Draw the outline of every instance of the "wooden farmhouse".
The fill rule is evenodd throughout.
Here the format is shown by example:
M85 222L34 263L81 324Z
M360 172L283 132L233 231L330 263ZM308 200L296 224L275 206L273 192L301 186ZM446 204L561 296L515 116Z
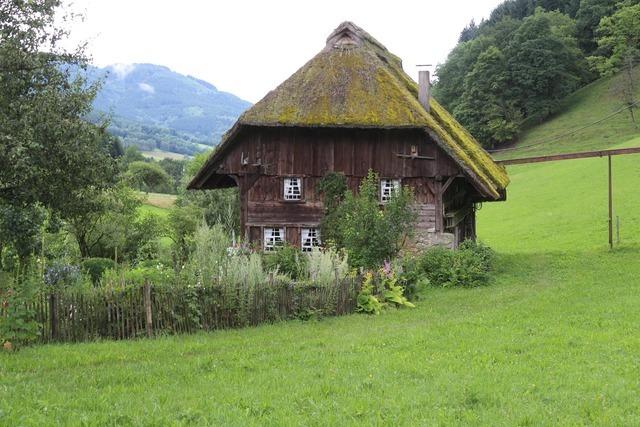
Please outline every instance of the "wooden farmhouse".
M464 240L475 238L475 211L481 202L504 200L509 180L503 167L495 163L472 136L430 96L428 71L421 71L419 86L403 71L401 61L367 33L352 23L344 22L328 38L325 47L300 69L241 116L223 138L221 143L189 185L188 189L214 189L238 187L241 201L241 227L247 239L267 250L285 242L307 250L322 243L318 225L323 215L323 201L315 189L320 179L332 170L345 175L350 189L355 190L371 168L380 176L379 193L381 207L399 186L411 186L414 190L419 218L413 242L418 246L441 244L454 247Z

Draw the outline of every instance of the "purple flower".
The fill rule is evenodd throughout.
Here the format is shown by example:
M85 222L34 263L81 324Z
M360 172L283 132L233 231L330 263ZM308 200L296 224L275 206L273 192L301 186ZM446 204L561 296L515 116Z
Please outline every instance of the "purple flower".
M392 273L392 269L391 264L387 259L386 261L385 259L383 268L382 270L384 274L388 276Z

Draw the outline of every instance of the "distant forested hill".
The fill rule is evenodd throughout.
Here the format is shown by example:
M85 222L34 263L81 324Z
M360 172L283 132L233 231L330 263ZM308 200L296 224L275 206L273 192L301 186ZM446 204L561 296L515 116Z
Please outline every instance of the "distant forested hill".
M229 93L218 91L214 85L191 76L186 76L175 72L166 67L152 64L132 64L130 65L116 65L103 68L92 68L90 72L91 78L104 78L104 83L94 102L94 115L109 114L111 118L110 132L122 139L124 145L134 145L143 150L157 149L185 154L192 154L217 144L221 136L251 104Z

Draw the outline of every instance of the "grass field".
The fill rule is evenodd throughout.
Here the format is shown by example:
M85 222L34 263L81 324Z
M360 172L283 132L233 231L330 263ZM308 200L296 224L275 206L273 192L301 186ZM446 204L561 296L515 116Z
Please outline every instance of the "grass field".
M640 156L614 157L615 209L621 220L621 242L612 252L607 248L606 159L588 159L509 167L511 182L507 202L484 204L478 218L480 237L499 252L494 284L478 289L427 289L415 310L389 311L378 317L355 315L308 322L290 322L241 330L125 342L104 342L76 345L48 345L0 355L0 425L420 425L640 425L640 334L640 212ZM621 146L640 145L630 137Z
M143 204L161 209L167 209L173 206L175 203L177 196L172 194L152 193L140 193L143 198Z
M165 151L159 150L153 150L151 151L143 151L141 152L143 156L157 160L167 159L178 160L182 160L190 157L182 154Z

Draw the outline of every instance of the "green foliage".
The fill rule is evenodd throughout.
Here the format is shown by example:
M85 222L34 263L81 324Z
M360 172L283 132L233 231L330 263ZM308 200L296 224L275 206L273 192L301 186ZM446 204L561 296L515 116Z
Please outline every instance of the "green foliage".
M82 270L91 278L93 284L96 285L99 283L105 271L115 269L116 265L114 260L107 258L89 258L82 261L81 266Z
M15 269L19 271L6 281L0 280L0 345L9 342L11 346L15 348L33 343L37 338L39 334L38 324L35 320L35 309L31 303L37 295L42 278L38 274L39 267L33 262L23 268Z
M73 211L68 213L66 220L69 231L77 240L81 256L85 258L90 257L103 257L108 258L115 256L116 248L120 248L120 253L127 244L127 240L131 238L130 232L136 222L137 209L141 204L141 200L132 189L122 184L104 191L87 191L76 199ZM124 255L134 258L137 253L130 253ZM118 258L124 258L120 254Z
M461 121L468 124L467 128L478 140L499 144L512 140L517 135L522 117L514 99L508 99L508 95L512 90L512 84L504 54L494 46L489 46L478 58L472 69L465 78L465 88L461 102L452 113Z
M595 77L589 70L584 51L580 49L579 35L574 18L578 12L578 3L571 4L567 1L506 1L496 8L489 19L473 30L473 37L469 32L450 54L446 62L437 67L438 80L433 93L485 147L493 147L516 139L523 128L540 121L557 111L562 99Z
M361 313L377 315L380 314L383 308L383 304L379 301L377 296L374 295L373 274L369 272L366 275L357 298L357 306L356 311Z
M41 234L43 230L47 216L46 210L37 205L16 205L4 203L0 199L0 244L11 248L23 262L29 256L39 251L41 242Z
M335 284L336 280L342 280L346 278L350 271L347 253L337 251L333 248L328 248L323 250L315 249L307 254L308 272L308 278L310 283L322 286L327 286Z
M85 116L91 111L91 103L100 84L87 84L83 71L87 64L87 59L81 48L71 51L62 47L67 41L68 32L60 26L64 13L61 0L5 1L0 3L0 130L0 201L17 206L40 204L63 215L77 194L92 188L104 188L112 184L115 170L115 163L109 154L113 151L113 141L106 133L103 126L98 127L85 121Z
M402 258L394 260L395 264L394 271L398 272L397 279L398 284L404 289L403 294L409 301L413 301L419 299L420 294L431 284L425 273L421 267L420 259L415 256L406 256Z
M389 307L402 307L415 308L414 304L410 302L404 294L404 288L400 285L394 272L381 270L379 273L375 274L371 272L366 273L359 293L357 297L357 306L356 311L367 314L380 314L383 309Z
M399 251L412 230L416 220L416 214L411 208L413 201L413 194L409 188L403 187L400 191L396 191L390 200L385 204L382 210L379 205L378 192L378 176L370 170L368 175L362 182L357 196L347 191L344 201L339 205L336 216L336 223L338 238L349 256L349 262L353 267L374 268L382 264L384 260L392 259Z
M319 181L316 189L317 193L323 195L324 215L320 223L321 235L325 243L334 244L337 246L341 245L339 229L339 220L338 207L343 200L347 189L346 179L344 175L336 172L329 172Z
M306 255L302 253L300 249L296 247L288 245L283 245L272 252L264 254L264 262L265 268L269 271L277 271L280 273L287 275L293 280L298 280L306 278L308 270L308 259Z
M456 251L443 248L433 248L428 250L420 257L420 267L429 280L431 284L441 287L474 287L486 285L490 282L494 259L494 253L490 248L482 244L471 241L464 241Z
M124 179L133 187L146 192L154 192L165 193L169 191L172 185L171 182L172 182L171 178L161 166L154 162L138 161L134 161L128 165L127 170L124 175Z

